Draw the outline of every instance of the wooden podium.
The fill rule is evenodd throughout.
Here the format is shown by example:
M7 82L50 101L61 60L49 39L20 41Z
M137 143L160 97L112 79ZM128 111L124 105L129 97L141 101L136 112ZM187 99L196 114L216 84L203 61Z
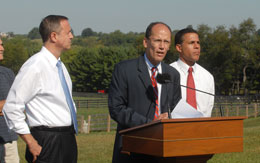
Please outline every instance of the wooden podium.
M129 154L134 153L144 154L153 156L162 162L205 162L213 156L213 154L219 153L236 152L243 152L243 120L247 117L217 117L215 118L199 118L171 119L156 121L143 125L123 130L119 132L122 136L123 140L123 147L122 152L129 153Z

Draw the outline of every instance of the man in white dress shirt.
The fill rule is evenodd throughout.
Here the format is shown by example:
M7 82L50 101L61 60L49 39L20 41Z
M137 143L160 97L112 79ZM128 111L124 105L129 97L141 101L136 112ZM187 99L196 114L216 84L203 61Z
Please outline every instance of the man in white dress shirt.
M215 92L214 79L212 75L208 71L198 64L196 63L199 59L200 55L200 42L198 32L191 28L185 28L176 33L175 38L175 47L179 54L179 58L176 62L169 64L175 68L179 71L181 77L180 84L186 86L187 86L188 72L189 68L191 68L195 86L195 89L203 91L212 94L216 93ZM194 108L203 113L204 117L210 117L213 108L214 102L214 96L204 93L195 90L195 104ZM182 98L186 101L187 93L188 88L182 87Z
M49 15L43 19L39 27L39 29L43 42L43 46L40 52L37 53L27 60L21 68L9 92L3 111L7 122L10 129L14 130L24 140L27 145L26 152L26 159L28 162L51 163L73 163L77 162L77 146L75 136L75 131L73 125L71 113L70 109L66 101L66 97L59 76L57 64L63 51L70 49L73 36L69 22L67 17L58 15ZM62 63L62 67L67 85L71 96L72 84L70 77L65 66Z

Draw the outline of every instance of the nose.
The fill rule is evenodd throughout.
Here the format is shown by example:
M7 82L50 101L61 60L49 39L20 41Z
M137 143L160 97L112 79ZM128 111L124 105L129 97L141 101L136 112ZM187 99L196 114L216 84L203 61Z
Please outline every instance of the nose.
M200 48L200 44L199 43L195 43L194 46L194 48L199 49Z
M74 37L74 36L70 31L70 38L73 39Z
M165 44L162 40L162 42L160 42L159 47L160 49L164 49L165 48Z

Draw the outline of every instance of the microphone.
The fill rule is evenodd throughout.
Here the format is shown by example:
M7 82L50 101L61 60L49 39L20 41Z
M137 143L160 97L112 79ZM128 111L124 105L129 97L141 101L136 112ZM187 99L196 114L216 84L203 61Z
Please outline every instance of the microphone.
M171 80L171 78L170 74L166 73L164 73L162 74L158 73L156 79L158 83L162 84L173 83ZM178 84L178 86L184 87L190 89L203 93L210 95L215 97L215 95L211 93L206 92L201 90L189 87L184 85ZM223 111L221 106L220 109L221 116L223 116ZM166 105L169 105L168 100L168 93L167 96L167 102L168 104ZM168 112L169 110L171 108L168 108Z
M158 73L156 79L158 83L163 84L167 83L171 83L171 76L167 73L162 74Z

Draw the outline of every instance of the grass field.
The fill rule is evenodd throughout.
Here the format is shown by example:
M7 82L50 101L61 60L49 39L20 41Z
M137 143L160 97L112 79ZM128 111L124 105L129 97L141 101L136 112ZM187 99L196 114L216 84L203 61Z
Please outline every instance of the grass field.
M80 134L77 136L78 150L78 163L110 163L111 161L114 141L115 131L107 133L105 132L93 132L89 134ZM207 163L260 163L260 117L254 118L244 120L244 152L233 153L219 154L214 155L212 159ZM25 163L24 155L25 151L25 145L23 141L19 138L18 145L21 163Z

